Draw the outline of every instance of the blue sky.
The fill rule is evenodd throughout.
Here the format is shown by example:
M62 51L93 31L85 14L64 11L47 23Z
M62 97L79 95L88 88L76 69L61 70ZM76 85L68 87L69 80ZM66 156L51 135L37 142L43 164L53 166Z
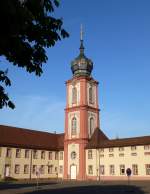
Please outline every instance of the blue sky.
M48 55L49 59L44 67L44 74L40 78L28 73L9 64L1 57L1 69L9 68L9 75L12 81L12 86L8 90L9 94L17 106L15 110L6 109L0 110L0 124L53 132L53 131L64 132L64 112L66 97L65 81L71 78L70 62L79 54L79 38L80 24L82 23L84 27L84 43L86 56L92 59L94 63L94 69L92 74L95 79L99 81L99 103L101 111L100 116L101 128L110 138L121 137L139 136L150 135L150 43L150 0L93 0L75 0L61 0L61 6L55 11L54 15L63 18L64 22L64 28L70 33L70 37L57 43L55 47L48 49Z

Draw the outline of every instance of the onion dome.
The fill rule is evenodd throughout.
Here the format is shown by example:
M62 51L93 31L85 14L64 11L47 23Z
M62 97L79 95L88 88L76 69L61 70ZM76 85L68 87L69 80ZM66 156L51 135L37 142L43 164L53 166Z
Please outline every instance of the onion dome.
M74 77L75 76L90 76L93 68L93 62L85 56L84 51L83 41L82 37L83 33L81 29L80 45L80 49L79 47L80 51L79 56L74 59L71 63L71 69Z

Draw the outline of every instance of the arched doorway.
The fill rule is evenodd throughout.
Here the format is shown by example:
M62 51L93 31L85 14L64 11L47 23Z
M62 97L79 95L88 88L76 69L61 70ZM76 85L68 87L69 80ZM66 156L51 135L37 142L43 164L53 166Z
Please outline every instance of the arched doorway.
M70 174L71 180L75 180L77 175L77 170L76 165L71 165L70 170Z

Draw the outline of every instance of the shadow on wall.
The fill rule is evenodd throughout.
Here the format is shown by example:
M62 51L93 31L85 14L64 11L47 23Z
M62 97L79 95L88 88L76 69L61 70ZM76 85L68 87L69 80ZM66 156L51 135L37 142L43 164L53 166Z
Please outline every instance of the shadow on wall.
M78 186L66 188L63 188L47 189L42 190L40 189L36 191L23 193L26 194L128 194L132 193L137 194L146 194L145 192L140 189L140 188L136 186L126 185L92 185L90 186Z

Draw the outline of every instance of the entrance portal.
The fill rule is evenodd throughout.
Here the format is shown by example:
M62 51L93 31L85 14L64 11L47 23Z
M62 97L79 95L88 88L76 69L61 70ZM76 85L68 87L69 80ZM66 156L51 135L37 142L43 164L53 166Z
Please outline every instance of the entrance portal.
M10 165L5 165L5 177L10 177Z
M71 179L74 180L76 179L76 173L77 175L76 170L76 165L71 165L70 170Z

